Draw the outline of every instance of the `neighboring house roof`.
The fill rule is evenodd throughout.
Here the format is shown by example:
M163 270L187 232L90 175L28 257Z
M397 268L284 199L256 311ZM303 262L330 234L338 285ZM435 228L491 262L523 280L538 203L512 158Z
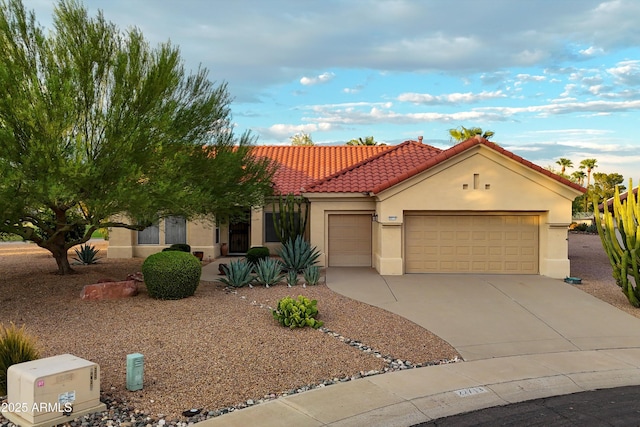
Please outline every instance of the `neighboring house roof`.
M569 187L585 192L583 187L526 160L483 138L478 136L455 145L445 150L430 146L418 141L409 141L393 146L254 146L253 155L272 159L280 165L274 176L276 191L282 194L307 192L320 193L378 193L426 170L464 151L481 144Z

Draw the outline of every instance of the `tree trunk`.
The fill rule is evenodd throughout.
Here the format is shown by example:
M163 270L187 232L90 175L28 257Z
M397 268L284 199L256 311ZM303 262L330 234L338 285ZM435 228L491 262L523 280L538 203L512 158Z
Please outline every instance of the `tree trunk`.
M71 267L68 259L67 252L64 247L60 248L54 248L56 249L46 248L51 251L56 261L58 268L57 274L61 275L72 274L75 272Z

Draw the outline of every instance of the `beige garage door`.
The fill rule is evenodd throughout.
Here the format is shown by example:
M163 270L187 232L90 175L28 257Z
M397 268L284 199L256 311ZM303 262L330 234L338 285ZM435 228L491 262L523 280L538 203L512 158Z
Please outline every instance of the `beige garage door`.
M371 248L371 215L367 214L334 214L329 216L328 248L329 260L328 259L329 266L366 267L370 267L372 255Z
M467 273L538 274L538 215L484 215L472 216L454 215L405 215L405 269L407 273Z

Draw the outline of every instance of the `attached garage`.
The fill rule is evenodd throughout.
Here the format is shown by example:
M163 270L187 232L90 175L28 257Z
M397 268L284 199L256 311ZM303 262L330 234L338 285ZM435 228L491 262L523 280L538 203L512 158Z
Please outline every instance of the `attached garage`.
M328 265L334 267L370 267L372 256L372 223L370 214L330 214L328 217Z
M453 212L449 214L405 214L405 273L476 273L499 274L539 274L539 216L535 214L472 214L466 215Z

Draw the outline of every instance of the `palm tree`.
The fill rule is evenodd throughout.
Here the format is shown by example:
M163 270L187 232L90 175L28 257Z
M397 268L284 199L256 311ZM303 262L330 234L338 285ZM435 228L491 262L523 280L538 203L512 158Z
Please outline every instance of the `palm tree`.
M291 143L291 145L296 146L313 146L314 144L312 140L311 135L304 132L300 132L290 137Z
M565 176L565 171L567 167L573 167L573 164L571 160L566 158L561 158L555 163L561 166L561 175Z
M353 146L369 146L382 145L386 145L384 144L380 144L376 141L375 140L373 136L368 136L364 138L364 139L360 137L356 139L355 138L347 142L346 145Z
M597 167L597 160L595 159L585 159L580 162L580 169L586 169L587 173L587 188L589 187L590 183L591 173L593 169Z
M448 130L452 140L456 143L462 142L475 136L480 136L486 139L489 139L494 136L495 132L491 131L485 131L483 132L482 128L477 127L469 128L465 128L463 125L458 128Z
M589 192L590 183L591 175L592 170L597 167L597 160L595 159L585 159L580 162L580 169L586 169L587 171L587 192ZM587 211L588 207L588 203L589 197L585 197L585 212Z
M575 182L580 185L584 185L584 179L587 175L586 174L583 170L576 170L578 171L574 171L571 175L571 179Z

